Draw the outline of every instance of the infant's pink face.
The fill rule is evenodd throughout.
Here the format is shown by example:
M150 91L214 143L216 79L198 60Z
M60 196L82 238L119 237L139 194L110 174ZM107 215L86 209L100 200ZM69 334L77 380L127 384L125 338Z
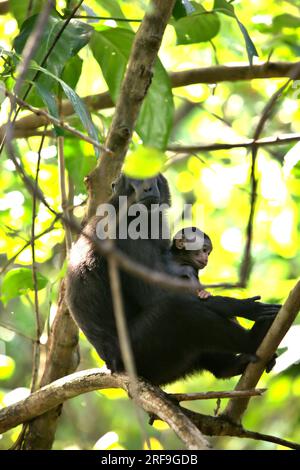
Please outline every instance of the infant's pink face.
M208 263L208 259L211 252L211 248L205 245L204 245L202 249L193 251L192 250L191 254L193 265L197 270L205 268Z

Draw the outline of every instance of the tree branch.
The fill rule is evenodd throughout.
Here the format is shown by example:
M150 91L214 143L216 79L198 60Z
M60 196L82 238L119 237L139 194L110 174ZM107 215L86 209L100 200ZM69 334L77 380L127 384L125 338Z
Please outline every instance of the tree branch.
M208 449L210 446L202 434L213 436L229 436L242 437L273 442L294 449L300 449L300 445L277 437L245 430L241 425L232 423L221 417L213 417L194 412L180 406L174 402L174 397L167 394L160 389L139 378L138 381L137 403L151 416L151 420L159 419L167 423L189 450L201 449ZM132 391L132 384L126 374L111 374L98 369L84 370L55 381L32 394L25 399L0 410L0 432L3 433L16 426L50 410L55 409L65 401L81 394L96 390L100 390L108 388L123 388L131 397Z
M195 84L210 84L221 83L225 81L235 82L256 79L276 78L289 77L293 68L296 63L284 62L268 62L263 64L250 66L248 65L232 66L228 65L208 67L169 73L172 88L175 88ZM36 116L31 115L21 118L15 122L14 137L28 137L30 132L34 133L35 130L45 124L42 116ZM99 94L89 95L83 99L88 108L94 111L109 108L115 106L108 92ZM75 113L72 104L67 100L62 101L61 113L64 118ZM5 132L5 125L0 128L0 140ZM300 71L294 78L300 78Z
M267 389L254 389L252 390L246 390L238 391L240 390L228 391L219 391L215 392L215 391L197 393L181 393L169 394L170 397L179 402L187 401L204 400L212 399L233 398L235 399L243 397L261 396Z
M98 204L107 200L111 194L111 183L119 174L131 139L141 106L152 80L152 71L167 23L171 15L175 0L152 0L151 8L146 14L135 36L128 64L110 129L104 146L110 149L114 154L113 160L108 153L104 151L98 165L87 178L87 185L89 193L87 216L88 220L95 212Z
M283 305L266 335L256 353L259 359L258 362L248 365L244 373L240 379L235 389L238 390L247 390L255 387L259 380L267 364L275 353L279 345L295 319L300 308L300 282L299 280L294 288L290 293L286 301ZM233 422L236 422L240 420L242 415L248 406L249 398L242 398L244 399L230 400L224 412L224 416Z
M80 139L85 141L91 144L100 150L104 150L104 146L98 143L98 142L69 125L60 119L56 118L48 113L42 109L36 108L32 106L23 100L19 98L14 94L11 93L7 90L5 90L5 94L12 102L16 102L20 107L32 111L36 117L42 117L44 124L51 123L63 129L72 134ZM106 147L105 151L111 154L111 152Z
M168 159L168 165L189 158L191 154L202 152L216 151L229 149L240 148L251 148L254 143L258 146L263 147L271 145L286 145L290 143L300 141L300 133L293 133L289 134L282 134L277 136L271 137L267 137L256 140L252 139L247 139L241 142L237 142L202 144L184 145L186 144L178 145L171 145L166 149L172 152L186 154L172 157Z
M98 369L90 369L90 370L78 372L62 378L46 386L24 399L6 408L0 410L0 432L4 432L16 426L21 423L26 422L53 409L55 409L66 400L87 392L109 388L123 388L130 396L132 385L127 376L123 374L113 374L102 372ZM136 396L137 403L148 413L154 414L167 423L190 450L201 449L209 449L209 444L196 427L178 407L163 391L139 379L137 385L138 389Z

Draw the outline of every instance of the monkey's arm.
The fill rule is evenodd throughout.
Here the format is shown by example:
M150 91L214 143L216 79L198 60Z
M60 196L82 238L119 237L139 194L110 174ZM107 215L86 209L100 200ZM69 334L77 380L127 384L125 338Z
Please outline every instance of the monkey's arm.
M270 304L264 303L257 301L262 297L256 296L251 298L241 299L237 299L229 297L219 296L209 296L205 301L208 307L223 316L231 318L232 317L243 317L253 321L255 321L264 317L275 316L278 312L281 306L282 305L276 304Z

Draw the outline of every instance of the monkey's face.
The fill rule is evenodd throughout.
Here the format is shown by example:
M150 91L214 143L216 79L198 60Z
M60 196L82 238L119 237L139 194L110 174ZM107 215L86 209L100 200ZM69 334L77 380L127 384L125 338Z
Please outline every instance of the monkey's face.
M140 179L130 178L122 174L119 179L113 184L113 188L114 196L127 196L129 199L129 205L135 204L137 203L145 205L147 209L151 209L151 205L158 204L166 204L170 205L170 194L167 181L161 174L156 177L147 179Z

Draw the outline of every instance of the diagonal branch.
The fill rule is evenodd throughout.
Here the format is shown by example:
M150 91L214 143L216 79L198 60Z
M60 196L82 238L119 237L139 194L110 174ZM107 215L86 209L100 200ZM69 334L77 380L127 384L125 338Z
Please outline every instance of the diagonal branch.
M236 386L236 390L246 390L254 388L258 382L266 366L266 365L275 353L279 345L295 319L300 308L300 280L289 294L288 298L281 308L272 325L257 351L257 355L260 359L259 361L253 364L249 364L246 370ZM244 398L242 399L230 400L224 412L224 416L234 422L240 421L242 415L248 406L249 398Z

